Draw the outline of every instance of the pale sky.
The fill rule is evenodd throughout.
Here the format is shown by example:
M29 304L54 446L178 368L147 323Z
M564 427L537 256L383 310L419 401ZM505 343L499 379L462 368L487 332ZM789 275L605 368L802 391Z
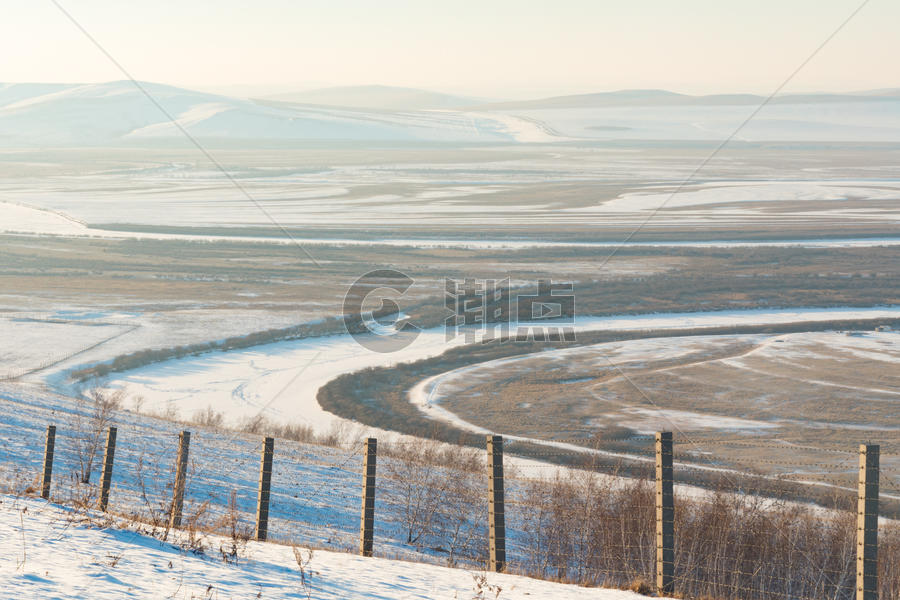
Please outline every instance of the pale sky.
M151 1L57 0L137 79L201 88L241 85L272 91L336 85L378 84L416 87L502 98L641 88L664 88L687 93L740 92L769 93L860 5L860 0L453 0L157 0ZM49 0L4 1L0 30L0 82L93 82L123 79L121 74ZM792 82L785 92L836 91L900 87L900 1L872 0Z

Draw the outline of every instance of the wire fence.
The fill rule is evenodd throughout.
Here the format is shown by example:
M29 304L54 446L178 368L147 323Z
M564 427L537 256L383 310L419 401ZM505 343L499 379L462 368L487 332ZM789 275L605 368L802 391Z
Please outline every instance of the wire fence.
M182 528L222 534L233 539L256 539L362 553L367 530L375 555L497 570L592 586L621 587L693 597L760 599L895 599L900 597L900 523L884 516L896 512L898 477L890 462L898 455L867 444L862 450L831 447L797 449L820 456L794 461L777 440L703 440L703 461L696 461L698 442L641 436L633 445L641 450L621 459L621 469L612 469L602 451L582 452L563 444L546 444L539 457L506 456L484 449L458 447L421 440L386 441L378 447L374 485L367 486L366 456L375 461L374 443L363 439L322 445L277 439L267 464L262 437L201 429L191 435L184 480ZM176 424L129 417L118 424L107 510L159 529L170 526L177 489L175 473L179 446ZM85 434L61 422L56 434L49 499L60 503L95 508L102 492L106 431L86 432L101 437L89 462ZM0 479L9 491L41 494L46 435L32 415L13 421L0 452ZM718 465L714 447L725 447L754 457L743 471ZM366 492L374 494L372 521L365 520ZM761 450L774 450L770 458L760 458ZM265 518L265 531L260 535L261 516Z

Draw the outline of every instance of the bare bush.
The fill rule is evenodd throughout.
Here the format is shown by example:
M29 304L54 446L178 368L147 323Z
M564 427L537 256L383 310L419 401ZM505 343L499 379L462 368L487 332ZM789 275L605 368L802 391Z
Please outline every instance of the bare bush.
M312 578L315 573L311 568L311 564L314 554L313 549L307 549L305 552L296 546L292 546L293 554L299 569L302 589L308 600L311 600L312 594Z
M196 412L190 422L215 431L219 431L223 428L224 422L224 417L223 413L214 410L211 406L207 406L206 409L200 410Z
M260 435L294 441L332 447L338 447L359 436L347 431L343 426L337 425L326 433L317 433L313 427L294 423L279 424L272 421L261 415L257 415L254 417L248 418L239 423L236 428L240 432L253 435Z
M135 468L135 478L140 497L142 508L136 510L132 517L139 521L147 523L155 529L168 527L169 508L170 504L168 498L171 493L164 482L168 479L168 475L159 463L151 464L146 459L146 454L142 452L137 461Z
M740 493L728 491L676 498L675 592L684 597L753 600L777 598L825 598L831 600L851 600L855 595L856 516L842 497L832 503L844 509L823 509L806 503L765 497L760 489L744 489ZM514 563L514 569L533 576L590 585L632 588L638 583L655 579L655 500L651 477L624 481L588 472L572 471L549 480L526 481L506 506L520 519L516 526L522 530L521 562ZM896 598L900 585L900 527L882 525L879 543L879 582L882 598Z
M757 495L717 493L712 498L685 502L676 513L676 579L680 588L694 595L724 598L769 598L774 597L849 598L855 594L855 515L842 511L823 515L802 504L766 500Z
M214 526L215 530L225 530L228 534L231 541L221 544L219 550L223 561L229 564L237 564L240 557L245 554L246 546L252 535L252 527L242 522L240 511L237 504L237 493L233 489L230 494L227 508L219 523Z
M521 527L524 532L525 570L538 576L594 585L621 587L650 572L655 560L655 497L651 484L645 480L624 480L588 472L573 471L550 480L536 480L526 483L512 508L522 517Z
M473 581L473 593L472 600L488 600L491 598L495 599L499 598L503 588L499 585L491 584L488 580L486 573L472 573Z
M382 479L391 482L383 487L383 496L386 502L392 505L407 543L416 547L446 554L448 564L455 566L462 558L474 563L482 558L486 549L486 492L481 470L482 462L480 452L462 448L450 448L432 441L407 445L385 446L383 453L391 458L384 462Z
M73 422L75 451L79 467L78 475L81 483L89 485L94 463L105 438L106 429L113 423L116 414L122 407L127 392L122 388L114 390L106 389L98 385L77 396L78 405L74 414Z

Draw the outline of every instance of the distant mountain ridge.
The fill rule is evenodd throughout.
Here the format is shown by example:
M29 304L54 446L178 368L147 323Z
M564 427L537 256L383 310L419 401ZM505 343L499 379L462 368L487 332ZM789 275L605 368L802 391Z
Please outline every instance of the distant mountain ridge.
M643 90L638 89L560 96L531 100L489 103L475 107L481 110L525 110L563 108L581 108L627 106L677 106L696 105L700 106L723 105L758 105L767 100L765 96L750 94L719 94L695 96L668 91L651 89ZM781 95L770 100L771 104L800 104L861 101L859 102L873 102L900 99L900 89L888 89L848 94L801 94Z
M422 110L459 109L479 103L477 99L412 88L376 85L323 88L298 92L265 96L263 99L294 103L383 110Z
M26 83L0 85L0 147L111 146L183 146L188 144L182 129L192 137L238 147L329 142L340 143L434 143L443 144L568 143L580 140L721 140L729 137L765 97L751 94L725 94L694 96L663 90L626 90L513 102L480 103L474 99L417 89L382 86L358 86L325 89L253 100L154 83L123 81L88 84ZM740 129L742 141L900 141L900 90L886 89L848 94L801 94L776 97Z

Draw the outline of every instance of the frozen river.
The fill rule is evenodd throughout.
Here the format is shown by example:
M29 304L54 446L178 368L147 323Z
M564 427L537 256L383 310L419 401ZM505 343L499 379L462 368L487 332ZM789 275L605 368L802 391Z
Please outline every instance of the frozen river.
M448 341L442 328L423 330L411 345L395 353L377 353L362 347L349 334L275 343L238 351L217 352L160 363L123 373L111 380L110 386L127 386L131 394L142 396L148 409L164 410L173 404L183 417L211 407L233 421L262 414L275 422L304 424L326 433L344 420L320 408L316 397L319 388L340 375L371 367L381 367L433 357L464 343L461 336ZM853 319L900 318L900 307L868 308L753 310L659 314L613 317L587 317L576 319L576 331L675 329Z

